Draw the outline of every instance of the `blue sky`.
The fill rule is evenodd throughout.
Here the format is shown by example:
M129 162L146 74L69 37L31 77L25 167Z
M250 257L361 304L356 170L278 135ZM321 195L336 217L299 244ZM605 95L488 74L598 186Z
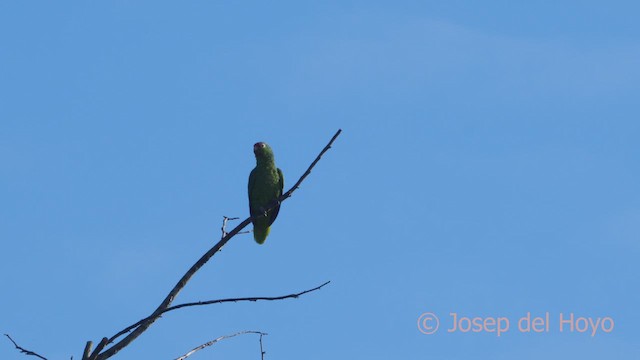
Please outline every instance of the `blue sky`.
M222 215L247 217L246 181L254 163L252 145L259 140L270 143L290 187L339 127L344 132L295 195L285 202L265 246L255 245L250 234L237 236L195 276L176 301L181 302L230 297L284 295L332 281L326 288L296 300L218 305L169 313L115 359L171 359L210 339L244 330L265 331L266 359L387 358L498 359L634 359L640 356L639 312L640 232L639 158L640 28L636 19L640 6L630 1L490 2L453 1L236 3L113 1L47 3L3 2L0 7L0 213L2 299L0 309L0 332L10 334L23 346L55 359L79 358L85 342L109 336L151 312L189 266L219 238ZM488 332L449 333L452 312L468 317L505 317L511 319L511 329L500 337ZM259 358L258 337L247 335L223 341L191 358ZM558 316L574 313L576 317L612 318L616 327L609 333L559 332ZM549 333L520 333L514 323L527 313L551 316ZM442 327L433 335L423 335L415 324L426 311L438 315ZM7 340L0 344L1 359L23 358Z

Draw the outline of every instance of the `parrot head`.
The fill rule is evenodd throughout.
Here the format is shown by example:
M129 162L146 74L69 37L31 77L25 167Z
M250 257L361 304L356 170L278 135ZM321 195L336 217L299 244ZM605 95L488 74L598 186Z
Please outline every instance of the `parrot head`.
M256 159L273 159L274 157L273 152L270 146L264 142L257 142L254 146L253 150L256 157Z

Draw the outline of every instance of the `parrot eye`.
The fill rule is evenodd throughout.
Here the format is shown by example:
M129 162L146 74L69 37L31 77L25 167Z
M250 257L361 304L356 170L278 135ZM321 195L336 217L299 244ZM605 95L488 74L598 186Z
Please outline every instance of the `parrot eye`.
M254 144L254 151L256 151L258 149L262 149L266 148L267 144L263 142L259 142Z

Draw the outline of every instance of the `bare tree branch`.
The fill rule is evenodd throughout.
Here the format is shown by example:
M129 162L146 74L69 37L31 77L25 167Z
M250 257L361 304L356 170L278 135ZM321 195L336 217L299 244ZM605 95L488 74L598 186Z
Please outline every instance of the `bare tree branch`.
M238 217L231 217L223 216L223 222L221 227L221 231L222 233L221 239L224 238L227 234L226 228L228 221L237 220L240 218ZM238 234L243 234L251 232L249 231L240 231L242 232L238 232Z
M291 298L297 298L302 295L318 290L331 282L328 281L314 288L303 291L298 293L274 297L255 297L235 298L231 298L185 303L177 305L171 306L164 310L161 314L185 307L207 305L219 303L231 302L252 301L252 302L259 301L268 301L281 300ZM109 339L109 343L113 342L117 338L136 328L145 321L146 321L150 318L144 318L124 329Z
M327 145L323 149L311 164L305 172L294 185L294 186L285 193L278 199L278 203L282 202L287 198L291 196L295 190L299 188L300 185L311 172L311 171L320 160L323 155L330 149L333 143L341 133L341 129L339 129L334 135Z
M263 349L263 343L262 341L263 335L268 335L266 334L260 334L259 342L260 346L261 356L261 360L264 360L264 356L266 353Z
M226 228L227 222L230 220L237 220L240 218L236 217L231 217L223 216L223 222L221 227L222 237L223 238L227 235Z
M39 358L43 360L47 360L48 359L32 351L25 349L21 347L12 339L10 335L6 334L4 334L13 344L18 351L19 349L20 353L22 353L29 356L34 356Z
M260 334L260 342L261 352L264 354L262 351L262 337L269 334L257 331L243 331L234 334L222 336L201 345L193 349L187 353L175 359L176 360L183 360L190 356L194 353L202 349L212 345L222 340L234 337L239 335L250 334Z
M180 291L184 288L193 275L233 237L245 227L253 220L262 217L269 211L292 195L302 182L311 172L313 168L321 158L326 151L328 151L333 143L340 134L342 130L338 130L329 142L312 163L294 186L276 200L270 204L264 214L260 214L246 219L228 233L196 262L182 277L152 314L148 317L123 339L97 356L96 360L105 360L114 355L133 341L151 326L171 304Z
M108 343L109 338L103 337L103 338L91 355L88 359L89 360L96 360L99 354L104 348Z
M93 342L91 341L87 341L87 342L85 345L84 352L83 350L82 360L88 360L91 355L91 351L93 344Z
M318 290L326 285L330 283L330 281L326 281L326 282L312 289L306 290L298 293L275 297L256 297L234 298L221 299L204 301L197 302L185 303L169 307L163 312L166 312L186 307L206 305L229 302L252 301L252 302L259 301L268 301L281 300L291 298L296 298L307 293L312 292Z

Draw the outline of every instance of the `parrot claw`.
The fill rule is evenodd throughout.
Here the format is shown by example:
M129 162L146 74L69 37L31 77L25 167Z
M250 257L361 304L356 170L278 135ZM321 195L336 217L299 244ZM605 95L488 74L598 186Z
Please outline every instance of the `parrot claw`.
M263 208L265 207L260 207L259 212L260 210L260 213L266 217L267 215L267 210Z

